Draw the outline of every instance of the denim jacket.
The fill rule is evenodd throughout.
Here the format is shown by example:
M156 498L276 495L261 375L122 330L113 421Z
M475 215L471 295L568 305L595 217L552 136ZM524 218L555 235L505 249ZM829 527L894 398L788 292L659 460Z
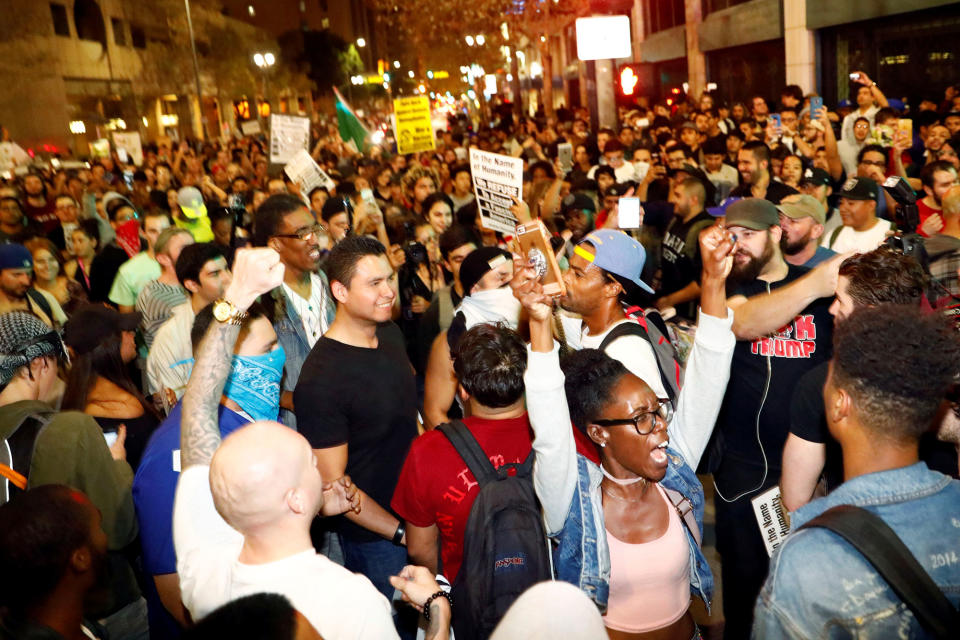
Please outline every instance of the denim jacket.
M280 344L284 349L286 357L282 386L282 391L293 391L298 381L301 369L311 349L300 317L292 305L288 304L284 288L280 286L270 292L267 304L273 306L273 326ZM318 275L326 290L324 311L327 327L333 322L336 312L336 307L331 294L326 274L321 270ZM280 419L286 425L296 429L296 419L294 413L285 409L280 410Z
M529 352L525 378L528 411L535 434L534 484L543 508L547 532L557 543L553 559L557 577L577 586L592 599L602 612L606 610L609 593L610 566L600 486L603 477L600 468L576 452L556 346L551 353ZM667 448L668 466L660 485L678 492L690 501L702 537L704 500L703 489L693 470L700 458L712 431L725 391L735 340L731 329L732 313L725 319L702 316L688 364L674 419L668 426L672 446ZM692 533L686 530L690 550L691 592L701 597L709 607L714 578Z
M753 638L929 638L914 616L861 554L835 534L825 529L813 528L792 533L773 555L769 574L755 607ZM862 507L881 517L894 531L955 607L960 603L960 483L919 462L907 467L862 475L847 481L827 496L813 501L793 512L790 523L794 530L834 506L848 504Z

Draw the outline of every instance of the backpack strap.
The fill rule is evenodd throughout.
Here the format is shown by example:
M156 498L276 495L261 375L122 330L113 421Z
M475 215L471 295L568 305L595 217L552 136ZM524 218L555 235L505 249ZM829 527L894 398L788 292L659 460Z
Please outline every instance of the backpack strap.
M642 338L650 344L656 358L662 385L672 402L675 406L680 386L680 370L679 365L673 355L673 346L669 339L664 333L666 327L661 331L654 322L645 322L645 326L633 321L623 322L617 325L610 330L599 345L598 349L603 351L616 340L625 336L637 336ZM660 314L650 314L648 320L652 320L654 315L658 318Z
M481 487L490 482L496 481L498 477L497 471L490 462L487 456L463 422L459 420L455 420L449 423L442 424L437 427L447 438L464 461Z
M699 247L699 236L702 230L715 224L715 220L711 219L709 220L702 220L692 225L688 231L685 239L684 254L692 260L694 258Z
M862 508L850 505L840 505L830 509L803 525L800 529L816 527L827 529L840 536L862 554L914 614L922 627L938 639L955 638L957 630L960 626L960 614L894 531L878 516Z
M29 480L28 476L33 454L40 434L50 421L50 417L39 413L31 413L23 416L19 423L12 429L0 445L0 505L4 504L11 499L11 486L22 491L26 490ZM37 423L31 434L29 430L21 433L20 429L27 421L32 419ZM22 469L25 473L18 472L15 467ZM10 447L13 439L14 446Z
M438 289L436 296L438 304L438 323L441 331L449 329L451 323L453 318L454 310L454 306L452 300L451 289L452 285Z
M845 226L842 225L835 228L831 234L829 242L827 248L831 249Z
M53 314L52 309L49 303L43 295L32 286L27 289L26 293L32 304L39 308L47 317L51 323L56 324L56 320Z
M689 531L699 547L702 546L700 531L691 501L678 491L660 485L663 490L674 507L681 520Z

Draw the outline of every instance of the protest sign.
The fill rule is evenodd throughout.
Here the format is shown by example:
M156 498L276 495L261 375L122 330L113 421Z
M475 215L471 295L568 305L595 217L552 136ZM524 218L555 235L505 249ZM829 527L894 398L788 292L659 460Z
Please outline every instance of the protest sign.
M310 123L309 118L305 117L276 114L270 114L270 163L286 164L301 150L309 150L310 134Z
M481 224L484 228L512 235L517 221L510 209L513 204L513 198L522 199L523 165L522 159L481 151L475 148L469 149L472 178L481 218Z
M435 138L432 126L429 101L426 95L394 99L395 131L399 154L405 154L435 149Z
M134 165L139 166L143 164L143 155L141 139L139 132L113 132L113 143L118 152L124 151Z
M302 199L309 205L309 195L316 187L325 187L328 192L332 192L336 185L329 175L325 173L306 150L300 150L288 163L284 169L285 173L298 185Z
M257 135L261 133L261 127L259 121L255 120L249 120L241 123L240 126L243 135L248 136L253 136Z

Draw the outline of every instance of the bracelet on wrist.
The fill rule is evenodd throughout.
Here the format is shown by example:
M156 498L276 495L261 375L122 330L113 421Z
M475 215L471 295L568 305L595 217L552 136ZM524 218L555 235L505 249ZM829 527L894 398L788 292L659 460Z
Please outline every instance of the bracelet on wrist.
M452 613L452 608L453 604L451 594L443 590L440 590L428 597L423 606L423 614L426 621L430 622L430 606L435 599L444 598L448 601Z
M403 538L405 534L405 524L403 520L400 520L398 524L397 528L394 533L391 542L395 545L400 546L402 542Z

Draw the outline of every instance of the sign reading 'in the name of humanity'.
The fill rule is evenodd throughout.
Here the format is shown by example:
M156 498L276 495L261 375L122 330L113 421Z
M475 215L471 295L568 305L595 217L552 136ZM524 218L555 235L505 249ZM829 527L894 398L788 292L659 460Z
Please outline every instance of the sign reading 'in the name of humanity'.
M522 199L523 167L522 159L482 151L471 147L469 151L472 177L481 217L481 224L484 228L511 235L515 232L517 221L510 208L514 203L514 198L518 200Z

